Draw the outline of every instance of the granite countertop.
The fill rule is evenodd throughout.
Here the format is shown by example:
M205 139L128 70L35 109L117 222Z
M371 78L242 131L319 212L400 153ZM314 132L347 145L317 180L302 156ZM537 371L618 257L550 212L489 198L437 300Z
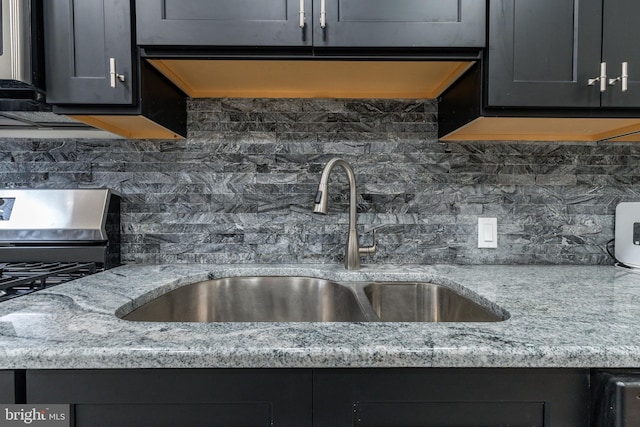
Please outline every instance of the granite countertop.
M365 266L357 272L346 271L341 265L126 265L0 304L0 368L5 369L273 367L640 367L640 275L610 266L463 266L443 265ZM341 281L383 280L388 281L419 280L448 285L470 295L493 302L510 314L509 319L501 322L471 323L148 323L121 320L115 315L176 287L210 278L244 275L302 275Z

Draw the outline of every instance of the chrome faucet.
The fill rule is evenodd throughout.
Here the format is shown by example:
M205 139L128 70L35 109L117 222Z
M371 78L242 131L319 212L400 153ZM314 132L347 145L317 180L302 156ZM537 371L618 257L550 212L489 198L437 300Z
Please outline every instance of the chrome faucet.
M357 228L356 181L354 172L350 165L342 159L338 158L332 158L325 166L322 172L321 178L315 200L314 213L327 214L328 208L328 181L332 171L335 166L341 166L345 171L348 178L350 191L349 220L349 228L346 245L345 260L345 267L349 270L356 270L360 269L360 257L366 255L375 255L376 249L375 230L373 230L373 245L368 247L360 247L359 242Z

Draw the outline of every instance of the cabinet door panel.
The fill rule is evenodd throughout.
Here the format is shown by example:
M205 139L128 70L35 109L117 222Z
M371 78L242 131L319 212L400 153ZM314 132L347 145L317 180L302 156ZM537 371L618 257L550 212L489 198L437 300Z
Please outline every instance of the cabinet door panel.
M609 0L604 2L603 58L607 65L607 73L609 78L616 78L621 76L622 62L628 62L628 90L622 93L621 82L617 82L612 86L608 86L607 90L602 97L603 106L614 107L640 107L640 42L640 26L637 19L640 15L640 0Z
M588 79L599 75L601 51L601 0L491 0L489 15L488 96L488 106L541 107L596 107L600 105L600 93L598 84L591 87L586 84Z
M8 404L12 404L17 403L18 397L16 392L18 387L16 375L16 372L9 370L0 370L0 403Z
M58 0L44 2L47 93L47 102L53 104L99 104L128 105L133 102L132 85L134 79L132 73L133 55L131 33L131 7L128 0ZM116 73L124 75L125 82L117 81L115 88L111 88L110 67L110 57L116 60Z
M270 425L298 427L311 425L311 371L302 369L160 369L134 370L31 370L26 373L26 403L58 403L71 404L74 410L76 427L107 427L125 425L144 427L251 426Z
M433 402L385 402L367 403L359 402L354 405L354 413L357 421L355 424L359 427L426 427L515 426L544 427L544 402L457 402L435 401Z
M312 0L304 0L307 23L304 28L300 28L300 0L136 0L137 24L137 43L143 46L300 46L311 45L310 26Z
M485 2L474 0L463 0L454 2L449 0L326 0L326 26L323 30L320 25L320 0L314 0L314 45L332 47L485 47Z
M190 404L186 403L176 404L78 404L74 405L74 418L75 426L100 427L128 426L143 427L217 427L240 426L270 426L273 420L271 408L268 403L256 403L252 404Z
M588 426L589 408L589 379L587 370L515 369L379 369L319 369L314 371L314 427L344 426L428 427L507 426Z

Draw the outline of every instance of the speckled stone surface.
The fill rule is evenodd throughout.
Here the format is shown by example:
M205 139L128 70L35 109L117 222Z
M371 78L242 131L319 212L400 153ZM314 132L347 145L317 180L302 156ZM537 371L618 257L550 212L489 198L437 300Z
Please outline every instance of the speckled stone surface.
M422 266L364 266L359 272L348 272L340 265L180 265L124 266L0 304L0 368L180 368L203 367L640 367L640 275L607 266L462 266L444 265ZM449 286L476 300L492 303L509 313L509 319L501 322L481 323L146 323L121 320L114 314L125 312L171 289L209 278L246 275L302 275L342 281L428 281Z

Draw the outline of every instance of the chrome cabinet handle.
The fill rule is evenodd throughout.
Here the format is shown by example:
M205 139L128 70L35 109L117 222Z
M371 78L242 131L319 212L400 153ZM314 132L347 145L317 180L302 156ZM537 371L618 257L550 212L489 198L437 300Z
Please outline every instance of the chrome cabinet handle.
M625 93L628 89L628 63L626 62L622 62L622 65L621 76L620 76L616 78L609 79L609 85L613 86L614 85L619 81L621 82L621 91Z
M606 62L602 62L600 65L600 76L595 78L592 78L588 79L588 85L590 86L594 86L596 82L600 82L600 92L605 92L607 87L606 64Z
M304 5L304 1L306 0L300 0L299 13L299 26L300 28L304 28L306 23L306 19Z
M320 7L320 25L322 29L326 28L326 0L321 0Z
M122 74L118 74L116 71L116 59L114 58L110 58L109 62L110 66L110 72L109 70L110 78L110 84L111 88L116 88L116 79L120 81L120 82L124 82L126 77Z

